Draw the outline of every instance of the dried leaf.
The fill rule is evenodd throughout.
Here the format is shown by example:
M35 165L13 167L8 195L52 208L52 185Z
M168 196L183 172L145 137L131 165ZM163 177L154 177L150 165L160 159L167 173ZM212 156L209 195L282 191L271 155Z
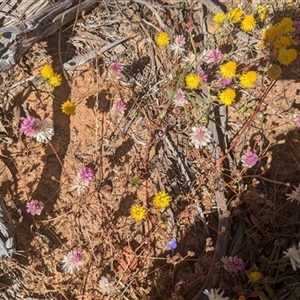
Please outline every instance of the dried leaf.
M122 251L123 258L122 259L119 264L118 268L118 272L121 277L122 275L122 279L124 283L125 282L128 280L128 276L124 274L134 271L137 267L138 263L138 259L135 253L131 247L132 246L125 246Z
M13 182L13 177L11 172L4 162L0 160L0 181L2 185L9 182L11 185Z
M259 221L254 215L250 215L251 222L256 226L259 227L260 222Z
M149 160L150 162L155 155L156 153L155 147L153 145L150 149L149 154Z

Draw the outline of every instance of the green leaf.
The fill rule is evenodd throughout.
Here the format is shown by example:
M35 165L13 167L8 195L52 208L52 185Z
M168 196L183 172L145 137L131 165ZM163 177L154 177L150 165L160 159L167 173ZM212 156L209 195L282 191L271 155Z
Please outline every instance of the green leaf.
M168 93L168 99L171 101L173 99L175 92L174 90L170 90Z

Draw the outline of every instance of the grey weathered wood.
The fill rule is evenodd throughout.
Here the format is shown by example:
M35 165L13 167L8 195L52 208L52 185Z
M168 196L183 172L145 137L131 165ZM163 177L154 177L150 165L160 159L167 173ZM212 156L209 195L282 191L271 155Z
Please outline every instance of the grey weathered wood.
M62 26L75 19L77 15L81 15L82 11L87 11L93 8L96 3L96 0L85 0L80 1L70 0L63 0L52 5L45 7L41 6L41 10L37 11L32 15L27 17L23 20L19 18L19 22L16 21L18 14L17 12L14 19L12 15L13 25L7 26L0 28L0 33L2 36L0 40L0 72L7 71L15 66L21 57L31 48L33 44L49 36L57 31ZM19 5L20 13L23 7ZM28 3L30 1L23 1L22 3Z
M6 207L3 199L1 195L0 196L0 256L3 257L8 257L12 255L13 251L15 248L14 229L11 217Z
M222 200L226 199L225 188L222 183L223 177L222 171L218 170L220 177L220 181L215 183L215 200L218 207L218 233L213 256L205 281L200 288L199 286L199 291L193 300L206 300L207 296L203 294L203 290L214 288L214 284L213 280L215 275L217 275L215 268L216 263L220 262L222 257L226 255L227 243L227 236L229 228L229 217L225 216L220 208L222 205ZM215 164L219 158L218 146L224 153L228 147L226 137L224 132L226 128L227 116L227 111L225 105L216 107L211 106L208 128L212 134L212 143L208 146L210 150L212 160ZM205 95L209 95L207 90L203 91Z
M64 67L66 71L70 71L75 68L79 66L84 64L90 60L95 58L96 56L96 51L94 50L92 50L87 53L83 55L79 55L64 63ZM122 43L129 39L126 37L111 43L107 43L105 46L101 47L99 52L102 53L109 50L110 49L121 43Z

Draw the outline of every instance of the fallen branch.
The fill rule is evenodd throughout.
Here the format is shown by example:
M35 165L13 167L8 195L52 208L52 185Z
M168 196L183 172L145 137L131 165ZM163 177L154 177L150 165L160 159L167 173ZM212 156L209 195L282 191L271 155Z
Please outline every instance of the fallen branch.
M0 49L0 72L4 72L9 70L15 66L23 55L33 46L33 44L53 34L62 26L72 21L80 14L84 11L87 11L93 8L96 3L96 0L91 0L81 1L77 4L75 0L65 0L56 3L43 9L32 16L25 19L24 21L20 22L16 25L9 26L0 29L1 40ZM20 6L18 9L21 10Z

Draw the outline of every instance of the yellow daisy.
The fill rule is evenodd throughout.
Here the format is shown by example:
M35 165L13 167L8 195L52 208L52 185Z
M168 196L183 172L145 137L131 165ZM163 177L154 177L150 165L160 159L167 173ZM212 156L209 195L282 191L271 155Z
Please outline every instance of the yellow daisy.
M242 19L243 14L244 14L242 9L238 7L237 7L233 9L229 12L229 18L232 22L233 23L237 23L241 21Z
M275 64L271 66L267 71L267 75L271 80L275 80L279 78L281 76L282 72L282 70L280 66Z
M253 271L249 273L248 276L250 282L255 283L259 282L263 277L261 272L255 271Z
M220 66L220 72L224 78L233 78L235 76L237 65L234 61L230 61Z
M276 25L280 33L284 35L287 34L291 33L295 31L295 27L293 27L293 22L291 18L286 17L285 19L284 17L280 23Z
M57 73L53 73L48 79L49 84L53 86L53 87L57 87L61 85L62 81L62 77L61 75Z
M165 192L161 191L157 193L156 193L153 199L153 203L156 208L165 208L169 206L171 201L171 198L169 194Z
M239 81L240 79L240 83L243 88L251 88L253 87L255 82L256 82L258 76L256 71L248 71L240 76Z
M289 49L281 48L279 51L278 58L277 58L279 62L283 65L288 65L297 58L297 53L295 49Z
M255 28L256 24L256 21L253 15L246 15L244 19L242 20L241 25L241 29L246 32L251 31Z
M132 218L136 221L141 221L145 218L146 214L146 210L143 206L136 204L131 207L130 213Z
M66 101L61 105L61 109L63 113L67 115L71 115L75 113L76 109L76 106L72 101L68 100Z
M274 46L274 48L278 49L285 48L291 45L292 43L292 39L288 37L284 36L280 36L282 37L279 37L275 40L273 44Z
M185 77L185 82L187 87L192 89L196 89L198 87L201 82L201 78L200 76L196 74L191 73L189 74Z
M274 41L277 36L279 35L279 31L278 27L277 27L273 25L274 26L272 26L264 31L263 33L263 37L265 41L269 43L270 42Z
M219 94L219 101L223 104L227 106L231 105L234 101L236 96L236 94L235 90L231 88L227 88Z
M47 64L45 65L40 69L40 73L43 78L45 79L49 79L54 73L54 71L51 65Z
M170 39L169 35L165 32L160 32L157 37L156 40L156 42L159 46L164 47L170 44Z
M225 21L226 15L224 13L220 12L219 12L215 14L213 18L214 24L215 22L215 27L218 28L219 28L224 21Z

